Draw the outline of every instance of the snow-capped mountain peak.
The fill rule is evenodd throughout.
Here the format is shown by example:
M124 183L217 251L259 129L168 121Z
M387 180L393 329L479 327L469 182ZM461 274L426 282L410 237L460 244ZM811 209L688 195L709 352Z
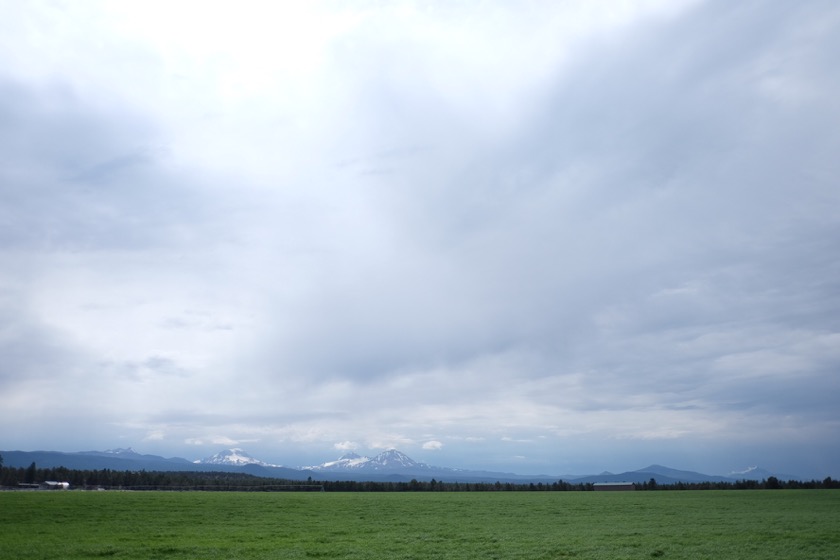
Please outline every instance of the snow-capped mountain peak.
M135 456L139 455L133 448L129 447L127 448L118 448L106 450L102 453L112 455L119 455L126 456L128 455Z
M341 460L350 460L361 459L366 458L361 456L354 452L348 452L343 455L338 459Z
M262 466L275 466L255 458L251 456L243 450L239 448L232 448L220 452L208 457L194 461L195 464L204 464L227 465L241 466L245 465L254 464Z
M424 470L429 468L426 464L419 463L396 449L390 449L379 454L372 458L361 456L352 452L343 455L337 460L324 463L316 466L306 467L307 469L317 471L387 471Z
M418 463L403 453L395 449L390 449L378 455L370 460L370 465L379 468L408 468L418 466Z

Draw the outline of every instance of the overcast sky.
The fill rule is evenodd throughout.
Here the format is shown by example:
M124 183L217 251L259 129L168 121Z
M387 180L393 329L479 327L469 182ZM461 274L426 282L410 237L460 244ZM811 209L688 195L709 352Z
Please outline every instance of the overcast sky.
M290 2L0 2L0 449L77 451L131 446L139 452L198 459L234 445L263 460L292 466L322 463L350 450L369 456L393 447L432 465L550 474L632 470L656 463L719 475L754 465L806 477L840 476L840 5L836 1Z

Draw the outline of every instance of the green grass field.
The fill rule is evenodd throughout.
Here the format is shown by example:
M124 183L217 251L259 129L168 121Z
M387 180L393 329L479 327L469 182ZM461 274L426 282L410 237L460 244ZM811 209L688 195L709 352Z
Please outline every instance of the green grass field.
M840 559L840 490L784 490L778 491L544 492L428 493L55 492L0 492L0 559L81 559L106 558L179 559L266 559L291 558L421 559L433 558L622 559L662 558L685 559Z

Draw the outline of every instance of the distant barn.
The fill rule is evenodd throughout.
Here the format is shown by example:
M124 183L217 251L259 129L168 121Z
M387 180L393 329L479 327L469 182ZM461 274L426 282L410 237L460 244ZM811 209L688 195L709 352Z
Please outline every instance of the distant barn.
M635 490L635 485L631 482L601 482L592 484L595 491L631 491Z

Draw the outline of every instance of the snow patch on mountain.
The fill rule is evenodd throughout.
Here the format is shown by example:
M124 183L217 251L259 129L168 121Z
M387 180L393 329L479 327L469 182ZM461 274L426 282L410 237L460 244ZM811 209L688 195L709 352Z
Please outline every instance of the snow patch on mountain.
M800 480L803 478L796 475L785 474L773 472L757 466L752 466L740 471L733 471L726 475L729 478L740 480L752 480L759 481L768 479L770 477L774 477L781 480Z
M741 471L733 471L725 475L731 478L737 478L741 477L742 478L746 475L752 474L760 470L758 466L751 466Z
M359 468L372 460L368 457L351 452L341 456L338 460L323 463L323 464L311 467L303 467L307 469L318 470L342 470L346 469L350 470Z

